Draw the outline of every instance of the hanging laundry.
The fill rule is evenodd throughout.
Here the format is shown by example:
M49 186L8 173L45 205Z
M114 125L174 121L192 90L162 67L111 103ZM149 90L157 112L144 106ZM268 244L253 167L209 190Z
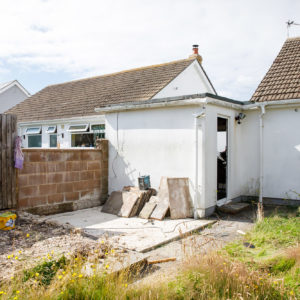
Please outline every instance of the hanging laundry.
M24 157L24 155L21 148L22 142L22 141L21 137L18 136L15 141L14 157L15 163L15 168L20 169L24 168L23 167Z

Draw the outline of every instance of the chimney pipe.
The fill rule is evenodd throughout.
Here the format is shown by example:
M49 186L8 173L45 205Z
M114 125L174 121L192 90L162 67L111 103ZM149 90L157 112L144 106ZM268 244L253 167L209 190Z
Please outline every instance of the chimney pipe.
M193 49L194 55L198 55L198 49L199 45L195 44L194 46L193 44Z
M196 44L194 44L193 46L192 44L193 50L193 54L189 56L189 59L197 59L197 60L201 65L202 61L202 57L198 54L198 47L200 47Z

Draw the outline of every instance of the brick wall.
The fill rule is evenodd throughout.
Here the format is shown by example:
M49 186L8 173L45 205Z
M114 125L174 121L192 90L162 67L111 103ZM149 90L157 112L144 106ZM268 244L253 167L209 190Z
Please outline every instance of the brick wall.
M41 214L48 214L74 210L96 206L104 203L107 197L108 189L108 140L101 140L97 149L23 149L24 157L24 168L18 172L17 184L18 204L18 208L34 213Z

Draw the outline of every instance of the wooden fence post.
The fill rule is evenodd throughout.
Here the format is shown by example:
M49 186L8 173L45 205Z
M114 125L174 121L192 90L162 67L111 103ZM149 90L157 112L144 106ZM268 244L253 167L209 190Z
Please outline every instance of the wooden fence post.
M0 114L0 209L5 209L16 208L17 204L16 191L16 170L14 167L14 147L15 141L17 134L17 119L15 115L4 114Z

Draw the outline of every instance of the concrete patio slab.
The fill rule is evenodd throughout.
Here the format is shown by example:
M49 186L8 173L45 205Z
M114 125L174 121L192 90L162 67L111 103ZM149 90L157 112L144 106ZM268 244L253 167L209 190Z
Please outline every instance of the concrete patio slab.
M46 217L51 220L63 224L68 223L77 228L82 229L85 233L99 239L102 235L107 234L110 236L111 241L127 249L144 253L164 244L180 238L188 233L202 229L208 225L213 223L216 221L210 220L180 219L176 220L166 219L162 221L154 220L147 220L136 217L130 218L124 218L114 215L101 212L101 207L96 207L92 208L86 209L71 212L58 214Z

